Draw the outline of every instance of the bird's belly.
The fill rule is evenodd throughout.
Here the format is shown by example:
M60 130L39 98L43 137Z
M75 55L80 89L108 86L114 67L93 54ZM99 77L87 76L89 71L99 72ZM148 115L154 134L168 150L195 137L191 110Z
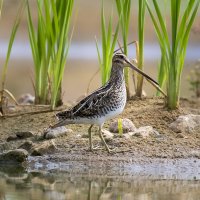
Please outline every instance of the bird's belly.
M122 105L119 107L110 111L105 114L103 114L96 119L97 120L95 124L99 124L100 125L104 123L106 121L110 119L115 117L123 112L125 105L126 104Z
M89 117L79 117L70 121L70 123L79 124L96 124L100 126L100 125L104 124L104 122L114 117L115 117L123 112L124 108L125 105L122 105L122 106L113 110L103 114L103 113L100 115Z
M115 110L109 112L102 117L106 120L105 121L118 115L122 113L124 108L125 107L120 107Z

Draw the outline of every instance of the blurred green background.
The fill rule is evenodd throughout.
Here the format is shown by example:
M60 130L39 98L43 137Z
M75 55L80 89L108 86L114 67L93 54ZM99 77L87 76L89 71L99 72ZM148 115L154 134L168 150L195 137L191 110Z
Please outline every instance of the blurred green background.
M101 7L101 0L75 0L71 27L75 25L72 41L69 52L63 83L64 101L76 101L80 96L85 95L89 82L91 78L99 68L97 53L95 45L95 35L100 43L101 35L100 25ZM26 12L25 12L22 19L12 51L7 77L6 88L8 89L17 97L24 93L33 93L31 78L33 75L33 62L28 38ZM194 66L196 62L200 57L200 12L198 12L190 36L190 38L185 65L182 76L181 97L191 97L193 93L189 90L190 85L187 79L190 71ZM160 56L160 51L152 23L148 13L146 13L145 36L144 71L155 78L157 77L157 67ZM6 0L3 5L2 16L0 22L0 67L1 69L4 62L9 38L16 15L20 0ZM137 0L132 0L132 4L129 35L129 41L137 40ZM107 20L112 12L116 23L117 21L117 14L114 0L106 0L104 4ZM92 91L101 85L100 74L98 72L90 87L90 92ZM155 95L155 90L145 81L144 88L148 95ZM32 12L34 13L35 25L37 21L36 1L30 0ZM170 16L169 9L166 5L166 1L160 0L163 5L163 11L168 19ZM129 58L135 58L135 46L129 46ZM166 24L170 27L168 20Z

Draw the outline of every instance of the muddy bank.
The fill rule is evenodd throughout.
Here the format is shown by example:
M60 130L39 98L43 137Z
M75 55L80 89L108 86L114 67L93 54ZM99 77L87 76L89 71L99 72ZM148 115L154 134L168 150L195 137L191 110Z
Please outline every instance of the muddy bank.
M70 128L74 131L57 138L52 139L56 146L56 150L41 157L29 157L29 165L30 169L39 169L58 170L58 169L71 172L80 173L86 172L89 173L98 172L100 175L102 170L104 175L108 172L109 176L116 175L121 175L134 176L135 173L140 176L144 176L151 175L157 178L164 176L171 178L176 177L186 179L199 179L200 173L198 170L200 165L200 130L193 133L175 133L169 128L169 124L176 120L180 115L193 114L200 114L199 101L195 101L181 100L181 109L174 111L169 111L163 107L163 98L149 98L142 100L132 100L128 102L125 111L120 117L131 119L137 128L143 126L152 126L155 130L159 132L159 137L155 137L151 136L146 138L136 137L127 138L121 137L116 137L106 142L113 151L111 155L105 151L97 134L97 126L93 130L93 143L95 147L103 147L90 153L88 141L87 125L70 125L66 128ZM48 112L20 115L21 113L39 110L45 108L26 106L14 112L19 116L0 119L0 134L1 152L8 150L17 148L26 141L32 141L35 145L44 142L44 140L38 140L39 135L51 124L55 123L54 112ZM34 137L6 142L7 138L19 131L31 131L34 135ZM108 129L110 121L105 124L104 128Z
M52 173L59 173L61 172L69 174L74 177L88 177L97 178L101 177L108 178L130 180L139 179L149 179L154 180L159 179L166 180L164 179L183 180L200 180L200 160L195 158L175 159L150 158L142 157L135 158L123 157L123 158L115 156L106 158L91 156L87 157L83 157L80 155L63 155L63 156L54 154L56 155L51 156L37 157L29 157L29 161L28 168L31 172L35 170L40 171L46 170Z

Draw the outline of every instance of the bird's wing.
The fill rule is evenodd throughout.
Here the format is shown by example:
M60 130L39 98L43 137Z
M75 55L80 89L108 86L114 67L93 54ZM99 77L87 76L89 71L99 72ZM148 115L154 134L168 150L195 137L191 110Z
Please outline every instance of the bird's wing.
M107 84L106 86L104 86L95 91L91 94L82 100L75 106L72 108L74 116L75 114L82 112L88 112L90 110L95 110L99 108L102 104L102 101L108 94L112 89L112 87L109 87L109 89Z
M110 86L107 84L104 86L103 86L88 96L83 99L70 109L56 114L57 117L62 119L67 118L72 118L76 116L90 116L95 114L103 104L103 101L110 91L112 91L112 86Z

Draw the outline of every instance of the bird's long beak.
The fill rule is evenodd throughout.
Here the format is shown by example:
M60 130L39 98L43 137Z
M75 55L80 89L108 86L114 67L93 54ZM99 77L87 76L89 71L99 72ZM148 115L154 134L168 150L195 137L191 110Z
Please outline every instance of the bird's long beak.
M140 74L146 78L150 81L159 86L159 84L153 79L148 75L135 66L130 62L128 58L125 59L127 60L125 60L128 65L134 70L138 72Z

